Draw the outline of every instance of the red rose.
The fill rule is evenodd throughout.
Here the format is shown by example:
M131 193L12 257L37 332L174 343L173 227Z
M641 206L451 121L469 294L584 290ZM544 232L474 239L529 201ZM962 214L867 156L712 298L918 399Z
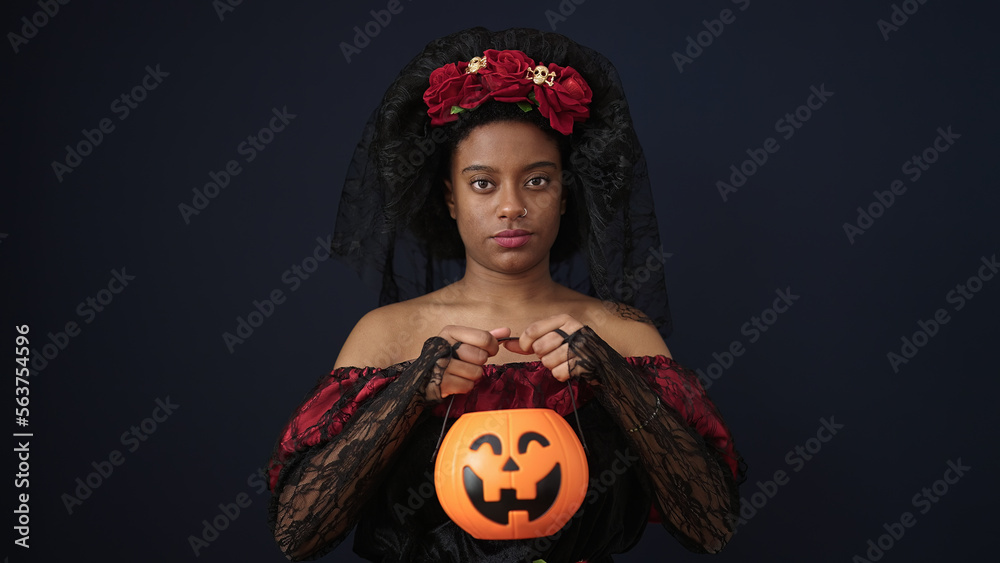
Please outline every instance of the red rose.
M432 72L429 82L430 86L425 92L423 98L428 107L428 114L431 118L433 127L457 120L457 115L452 114L452 106L459 106L467 109L478 106L486 98L489 93L481 84L478 75L465 73L468 62L461 62L441 67Z
M534 92L541 114L549 119L552 127L556 130L566 135L571 134L574 122L586 120L589 116L589 105L592 99L592 92L589 86L576 70L570 67L563 68L553 64L548 64L548 71L556 73L556 79L551 87L546 84L534 85Z
M533 68L536 64L533 60L524 53L516 50L508 50L500 51L491 49L484 52L484 56L490 62L486 70L499 73L504 73L515 76L523 77L528 69Z
M491 49L484 52L484 56L488 62L487 67L479 71L483 76L483 81L486 87L490 90L492 98L503 102L511 102L526 101L531 88L531 81L526 78L527 71L535 66L534 61L521 51L511 50L499 51Z

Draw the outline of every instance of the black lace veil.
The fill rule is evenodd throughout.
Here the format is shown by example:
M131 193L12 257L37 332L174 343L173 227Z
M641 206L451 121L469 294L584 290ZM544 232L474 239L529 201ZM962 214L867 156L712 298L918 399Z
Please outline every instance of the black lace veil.
M464 253L454 252L458 229L444 208L441 167L454 141L450 132L455 123L432 128L422 96L429 84L430 72L446 64L467 61L489 49L518 49L540 63L574 67L588 83L594 93L588 121L576 124L565 142L563 185L569 189L568 228L561 228L550 261L554 281L607 302L609 310L625 313L633 306L651 319L665 338L672 330L664 276L665 267L644 155L635 133L621 81L613 65L604 56L561 35L530 29L514 29L492 32L484 28L473 28L433 41L402 70L367 123L349 169L342 194L331 248L370 285L380 288L380 305L410 299L440 288L460 278L464 271ZM557 252L557 247L572 251Z

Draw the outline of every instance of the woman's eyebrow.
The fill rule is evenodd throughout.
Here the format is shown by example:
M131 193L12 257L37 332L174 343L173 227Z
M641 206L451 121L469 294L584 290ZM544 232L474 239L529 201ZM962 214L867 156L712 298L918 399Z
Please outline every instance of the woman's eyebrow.
M496 169L488 165L482 164L474 164L462 169L461 173L464 174L470 172L477 172L481 171L490 172L496 172ZM556 168L557 166L554 162L548 161L540 161L526 165L522 170L527 170L535 168Z
M553 162L549 161L540 161L528 165L524 167L524 171L525 170L536 168L542 168L542 167L555 169L557 165Z
M460 172L464 174L468 172L477 171L495 172L494 168L490 166L481 164L474 164L465 168Z

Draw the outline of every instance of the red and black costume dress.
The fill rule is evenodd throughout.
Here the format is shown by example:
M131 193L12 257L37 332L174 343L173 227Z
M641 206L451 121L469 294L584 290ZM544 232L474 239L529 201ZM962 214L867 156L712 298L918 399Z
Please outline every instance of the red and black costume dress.
M428 339L419 358L384 368L339 368L320 380L285 426L270 460L271 523L281 549L300 558L315 558L335 548L356 525L354 551L372 561L429 562L510 562L543 559L548 563L586 561L593 563L611 561L611 554L627 551L638 542L651 515L692 552L719 551L731 535L739 505L737 489L744 472L731 435L694 374L665 356L623 358L586 326L567 338L571 353L584 375L572 378L568 384L557 381L539 361L485 366L483 376L469 393L455 396L448 415L451 422L465 412L517 408L550 408L575 425L570 392L577 405L581 431L588 448L590 484L584 504L561 532L547 538L487 541L472 538L448 518L427 485L433 486L433 454L448 404L426 400L428 387L439 383L453 349L440 337Z

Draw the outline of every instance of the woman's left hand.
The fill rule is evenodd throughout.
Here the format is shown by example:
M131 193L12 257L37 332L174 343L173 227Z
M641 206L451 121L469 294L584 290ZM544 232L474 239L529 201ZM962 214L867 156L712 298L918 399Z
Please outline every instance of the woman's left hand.
M502 344L511 352L526 355L535 354L540 358L543 365L549 369L558 381L567 381L570 377L580 375L579 373L571 373L576 366L576 362L571 362L569 347L564 341L565 337L555 330L561 330L566 336L571 335L584 326L583 324L570 315L561 314L537 321L528 326L517 340L506 341Z

